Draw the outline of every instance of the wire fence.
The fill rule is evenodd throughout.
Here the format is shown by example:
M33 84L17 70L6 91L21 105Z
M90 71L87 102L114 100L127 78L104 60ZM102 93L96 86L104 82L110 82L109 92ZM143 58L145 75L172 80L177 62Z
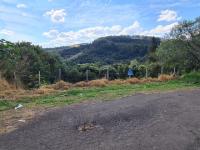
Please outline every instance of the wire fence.
M62 73L62 69L59 69L50 76L46 76L45 72L38 71L37 73L33 74L27 74L20 72L13 72L13 81L16 87L17 88L21 86L22 85L21 81L25 81L28 85L26 86L35 87L40 87L42 84L47 83L51 83L62 80L69 82L72 81L72 82L87 81L104 78L109 80L118 79L124 79L133 77L144 78L152 77L150 72L147 67L144 71L138 71L132 70L133 74L132 75L128 74L128 70L127 70L123 72L115 72L112 70L107 69L106 71L100 72L95 72L91 70L87 69L87 70L81 72L81 75L77 76L77 74L73 74L70 76L65 74L67 73L63 72ZM161 74L165 73L166 74L174 74L174 76L177 72L176 68L173 68L170 72L168 71L164 71L164 68L161 68L159 72L158 70L153 77L157 76L157 77ZM0 73L0 79L2 78L1 71ZM71 79L74 78L74 80Z

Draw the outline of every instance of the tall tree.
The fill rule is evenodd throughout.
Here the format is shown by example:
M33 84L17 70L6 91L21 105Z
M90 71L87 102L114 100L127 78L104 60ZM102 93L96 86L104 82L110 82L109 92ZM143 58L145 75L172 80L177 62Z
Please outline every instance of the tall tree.
M185 21L181 22L176 26L173 28L169 35L169 39L166 40L162 42L158 49L157 53L162 63L169 67L170 66L176 66L180 68L184 71L188 72L194 69L200 69L200 18L196 18L195 20Z

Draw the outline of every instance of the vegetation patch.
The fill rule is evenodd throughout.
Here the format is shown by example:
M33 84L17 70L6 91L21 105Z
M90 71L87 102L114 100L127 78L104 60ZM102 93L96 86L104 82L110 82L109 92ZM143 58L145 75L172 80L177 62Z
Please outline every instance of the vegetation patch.
M89 82L86 82L87 86L83 87L77 87L73 85L67 90L54 90L54 92L48 92L45 94L31 94L35 92L30 91L22 96L14 100L5 99L0 101L0 111L5 110L13 108L17 104L23 104L27 108L38 107L51 107L69 105L73 103L77 103L85 101L100 100L110 100L130 95L137 93L146 93L157 91L165 91L188 88L200 88L200 82L193 82L193 78L188 78L192 75L187 75L180 79L170 80L173 78L168 78L163 80L147 79L137 79L133 78L131 82L129 81L132 79L124 80L108 81L103 79L102 81L98 80L93 84L90 85ZM102 85L103 82L103 87Z
M192 72L190 73L186 74L182 77L182 81L183 80L189 83L200 84L200 72Z

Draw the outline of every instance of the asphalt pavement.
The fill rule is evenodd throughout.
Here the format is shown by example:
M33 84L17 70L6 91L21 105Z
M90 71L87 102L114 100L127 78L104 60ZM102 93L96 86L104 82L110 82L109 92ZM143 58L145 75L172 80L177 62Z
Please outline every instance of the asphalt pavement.
M200 150L200 89L198 90L181 91L152 94L138 94L117 100L100 102L102 101L89 102L63 107L49 112L39 117L34 118L31 122L8 134L0 135L0 150Z

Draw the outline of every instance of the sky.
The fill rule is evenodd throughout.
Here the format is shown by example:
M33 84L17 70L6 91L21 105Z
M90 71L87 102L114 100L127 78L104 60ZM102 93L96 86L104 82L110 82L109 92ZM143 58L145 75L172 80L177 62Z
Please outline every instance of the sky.
M0 0L0 39L5 39L13 42L24 41L28 41L43 47L52 47L65 46L83 43L89 43L98 38L101 37L113 35L138 35L157 36L162 37L170 31L172 27L178 24L178 22L185 20L190 20L194 19L200 15L200 0Z

